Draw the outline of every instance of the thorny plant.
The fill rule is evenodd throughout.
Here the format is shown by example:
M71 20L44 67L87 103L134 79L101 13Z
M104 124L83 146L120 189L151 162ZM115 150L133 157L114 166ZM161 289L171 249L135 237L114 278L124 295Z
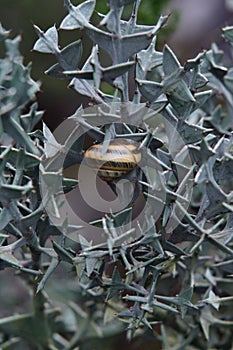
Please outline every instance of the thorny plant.
M45 72L52 77L69 81L69 86L82 95L89 97L91 106L86 109L80 106L75 114L65 121L64 135L52 133L45 124L42 132L34 129L42 115L34 102L25 115L25 108L34 98L40 86L30 78L30 67L24 67L18 48L19 38L9 39L9 33L0 28L0 38L6 49L6 57L0 60L0 78L1 156L0 269L14 268L32 289L34 304L33 313L2 318L0 324L2 349L25 348L29 344L37 349L88 349L92 339L104 341L125 331L129 340L140 335L164 349L232 349L233 307L232 265L233 211L232 183L233 167L232 133L233 89L232 80L233 68L227 67L223 52L215 45L182 65L167 44L161 52L156 50L157 34L167 22L167 16L161 16L154 27L136 24L140 0L109 0L109 13L105 15L97 13L98 23L91 23L96 1L85 1L75 7L69 0L64 0L67 13L59 29L84 31L93 43L92 52L81 67L83 41L79 39L60 50L58 42L58 32L55 26L44 32L35 25L39 38L34 47L35 51L52 54L57 62ZM123 138L137 141L146 163L142 165L144 175L140 178L130 172L127 178L128 184L136 179L133 202L116 213L109 212L87 226L97 235L102 232L104 238L99 242L87 238L85 227L71 224L66 216L61 216L59 195L68 193L80 185L77 180L63 176L63 168L82 162L87 136L95 143L104 143L102 154L106 153L112 139ZM60 290L67 308L54 308L52 299L47 299L45 291L61 262L64 269L67 263L73 270ZM143 224L132 225L133 204L142 191L148 206L143 209ZM223 28L223 37L233 46L233 27ZM130 19L121 19L125 5L132 8ZM108 183L115 192L118 180ZM106 68L104 58L107 53L111 62ZM155 214L159 203L163 203L159 215Z

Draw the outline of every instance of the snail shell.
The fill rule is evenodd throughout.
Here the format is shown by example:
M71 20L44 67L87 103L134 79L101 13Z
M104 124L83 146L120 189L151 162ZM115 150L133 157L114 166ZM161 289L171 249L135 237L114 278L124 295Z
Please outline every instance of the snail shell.
M102 143L93 145L85 152L84 157L88 166L96 170L99 177L106 181L111 181L120 177L126 174L137 166L141 159L141 152L138 148L138 143L134 142L134 141L122 138L111 140L109 144L105 153L103 151L104 144Z

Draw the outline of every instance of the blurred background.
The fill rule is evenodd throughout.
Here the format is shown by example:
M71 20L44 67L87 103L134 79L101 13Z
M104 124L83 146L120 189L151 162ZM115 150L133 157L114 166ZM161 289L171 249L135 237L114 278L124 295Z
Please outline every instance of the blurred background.
M11 29L13 35L21 34L22 40L20 49L25 59L25 63L33 62L32 67L32 75L34 79L41 81L41 92L38 96L39 104L40 109L45 110L44 119L49 126L53 129L74 112L80 104L87 104L87 99L79 95L75 92L67 88L68 82L54 79L45 75L43 72L53 64L54 60L52 56L31 51L35 42L37 37L33 28L33 23L37 25L44 31L55 24L58 27L66 13L62 0L42 0L38 1L28 0L0 0L0 21L5 29ZM158 37L158 47L161 49L164 43L168 43L182 62L187 59L194 57L201 49L208 49L213 41L218 42L220 46L225 45L221 39L221 27L232 24L233 22L233 0L142 0L138 19L140 23L151 24L156 23L160 14L171 14L167 28L163 30ZM62 31L59 38L61 47L80 37L80 33L73 31ZM106 4L106 0L97 0L97 11L105 13L108 11ZM90 45L88 38L84 37L86 47L84 56L88 57ZM73 4L75 5L83 1L73 0Z

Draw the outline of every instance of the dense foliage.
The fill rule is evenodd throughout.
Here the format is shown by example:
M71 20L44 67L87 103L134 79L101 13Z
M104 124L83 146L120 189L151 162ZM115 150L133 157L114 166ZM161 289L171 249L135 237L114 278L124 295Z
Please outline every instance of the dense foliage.
M233 255L233 182L232 120L233 102L232 67L228 67L223 52L215 45L181 65L173 51L166 44L161 52L156 50L157 35L169 18L161 16L155 26L137 25L137 14L140 0L109 0L109 12L104 16L98 13L99 23L94 25L91 21L96 1L88 0L75 7L69 0L64 0L67 13L58 29L83 31L93 42L93 47L85 63L80 67L85 42L80 39L60 49L56 25L44 31L34 26L39 38L34 47L35 51L52 54L57 62L45 72L53 78L66 79L72 89L89 98L91 106L85 110L81 107L53 134L44 123L43 132L36 129L43 113L36 109L35 97L40 85L30 78L30 67L24 67L18 48L20 38L9 39L9 32L0 27L0 39L7 53L0 61L0 124L1 128L0 239L0 270L14 269L32 291L33 304L31 313L0 318L0 341L2 349L112 349L121 334L129 340L139 339L162 349L232 349L233 305L232 263ZM119 193L122 202L127 202L131 181L135 183L134 197L126 207L116 213L109 212L86 226L69 221L69 216L62 212L62 204L68 194L82 184L75 179L68 178L64 169L82 161L86 142L105 142L106 150L112 138L123 138L135 140L141 145L143 162L140 166L144 174L132 172L126 177L127 183ZM144 202L142 222L138 223L133 217L136 204L139 198ZM230 51L233 44L233 27L225 27L222 34L229 43ZM120 19L125 6L132 14L128 20ZM109 191L116 191L117 180L109 184ZM91 228L97 238L90 239L86 231Z

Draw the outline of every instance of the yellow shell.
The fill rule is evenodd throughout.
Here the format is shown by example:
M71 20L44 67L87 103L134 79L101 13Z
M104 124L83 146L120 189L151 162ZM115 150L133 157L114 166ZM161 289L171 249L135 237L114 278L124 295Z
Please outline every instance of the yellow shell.
M124 175L130 171L135 168L141 159L141 153L136 142L122 138L111 140L109 144L105 153L103 153L103 143L97 144L92 146L85 152L84 156L87 165L98 171L98 176L106 181L110 181L118 178Z

